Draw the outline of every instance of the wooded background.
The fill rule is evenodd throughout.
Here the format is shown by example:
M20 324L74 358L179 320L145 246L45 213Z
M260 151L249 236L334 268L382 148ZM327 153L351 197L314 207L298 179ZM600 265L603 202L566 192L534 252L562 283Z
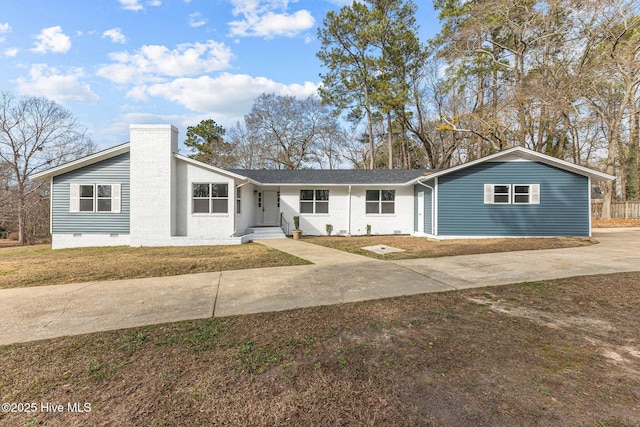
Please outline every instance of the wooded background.
M305 99L271 94L259 95L245 119L226 130L211 118L188 128L185 144L193 158L222 167L261 168L447 168L514 146L526 147L573 163L599 169L618 178L594 191L604 199L598 213L603 220L611 217L611 202L640 199L638 155L640 139L640 4L637 0L434 0L442 28L432 40L420 40L415 5L411 0L364 0L328 13L318 31L321 48L317 55L323 67L319 94ZM0 227L11 228L28 221L25 215L35 212L37 203L26 203L25 195L44 201L47 187L33 185L25 172L33 173L93 149L76 122L62 122L74 137L65 142L42 139L43 132L19 133L17 129L39 130L40 121L23 119L19 127L15 122L17 100L4 93L0 113ZM39 234L36 226L24 236ZM41 135L39 141L24 135Z

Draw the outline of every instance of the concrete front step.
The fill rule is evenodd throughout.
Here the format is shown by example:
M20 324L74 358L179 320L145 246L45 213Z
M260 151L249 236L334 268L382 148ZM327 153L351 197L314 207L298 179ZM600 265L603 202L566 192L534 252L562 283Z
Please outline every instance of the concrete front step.
M280 227L251 227L247 229L247 234L250 235L252 240L265 239L269 239L286 238L286 236Z

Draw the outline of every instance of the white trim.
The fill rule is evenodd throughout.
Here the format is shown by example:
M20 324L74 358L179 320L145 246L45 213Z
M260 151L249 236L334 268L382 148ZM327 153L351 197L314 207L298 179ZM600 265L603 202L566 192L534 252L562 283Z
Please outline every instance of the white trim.
M588 220L589 234L588 232L589 237L592 237L592 213L591 192L591 179L589 176L588 178L587 194L588 216Z
M412 184L418 181L430 179L449 174L481 163L499 160L501 157L510 156L513 154L517 155L526 160L537 161L571 172L598 180L613 180L617 178L611 175L578 165L537 152L521 147L514 147L467 163L466 163L447 169L442 170L426 176L414 179L405 184Z
M425 209L424 202L425 204L424 190L418 191L417 196L417 202L418 206L417 215L418 223L416 232L419 234L425 234L424 223L425 225ZM422 213L422 218L420 217Z
M79 206L80 202L79 193L80 195L79 188L80 184L74 183L70 183L69 192L69 213L76 213L80 212Z
M438 235L439 221L439 215L438 208L439 210L438 199L438 194L439 180L437 176L434 180L434 198L432 208L432 214L434 217L434 225L432 232L436 237Z
M106 183L102 182L90 183L75 182L69 184L69 213L97 213L102 214L117 213L121 213L121 184L117 183ZM93 209L90 211L87 210L83 211L80 210L80 186L93 186ZM98 194L98 186L111 186L111 196L103 199L111 199L111 209L108 211L102 211L98 210L98 203L99 199ZM89 199L87 196L83 199Z
M517 205L540 205L540 184L512 184L512 204ZM516 194L523 195L525 193L515 193L515 186L524 186L528 187L528 192L526 193L528 196L528 202L525 203L521 202L516 202Z
M445 240L468 239L503 239L501 238L510 239L535 238L551 238L566 237L587 238L587 236L573 235L563 235L558 234L554 235L542 235L544 236L536 235L513 236L511 235L507 236L495 235L448 235L444 236L440 235L428 235L426 236L437 240Z
M503 183L488 183L484 185L484 204L503 205L508 205L512 204L512 185ZM495 199L496 195L504 196L504 193L495 193L495 186L505 187L508 189L507 198L507 202L496 202ZM491 197L489 200L486 195L490 195Z
M229 216L229 208L230 200L234 200L232 201L234 215L235 217L235 185L232 185L234 193L233 199L230 194L229 188L230 186L228 182L205 182L195 181L190 183L191 191L191 197L190 201L191 205L190 214L193 216ZM208 197L196 197L194 194L194 185L208 185ZM226 200L227 212L213 212L213 200ZM208 212L195 212L195 200L208 200ZM213 185L224 185L227 189L227 197L213 196Z
M121 213L121 184L111 184L111 212L114 213Z
M257 184L263 186L299 187L303 186L308 187L320 187L324 188L329 187L345 187L349 186L358 187L404 187L415 184L418 180L411 180L413 181L402 183L401 182L395 183L367 183L363 184L357 183L303 183L277 183L279 182L271 183L262 183L254 181Z
M241 180L250 182L257 185L264 185L250 178L231 172L227 170L210 165L190 158L182 155L178 153L172 153L175 158L186 162L223 175L233 178Z
M50 179L50 210L49 214L50 230L50 234L53 234L53 200L54 194L53 175Z
M30 179L41 180L75 170L128 152L130 151L130 143L127 143L116 146L81 158L47 170L30 175Z

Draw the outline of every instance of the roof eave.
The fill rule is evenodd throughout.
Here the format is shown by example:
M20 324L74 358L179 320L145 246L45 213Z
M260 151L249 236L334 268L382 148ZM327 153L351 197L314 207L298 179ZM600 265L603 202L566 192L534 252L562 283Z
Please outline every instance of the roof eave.
M119 155L124 154L130 151L130 142L119 145L72 161L43 171L30 175L30 179L35 180L43 180L82 168Z
M418 182L423 182L445 175L482 163L495 160L513 153L517 153L523 158L528 160L537 161L569 171L583 176L587 176L594 180L600 181L605 180L615 180L616 177L599 171L581 166L521 147L512 147L512 148L466 163L447 169L437 172L427 176L417 178L410 182L414 184Z
M265 185L251 178L238 174L229 171L225 169L204 163L180 154L178 153L174 153L174 158L179 159L191 164L207 169L213 172L219 173L236 179L247 181L254 184L259 185Z

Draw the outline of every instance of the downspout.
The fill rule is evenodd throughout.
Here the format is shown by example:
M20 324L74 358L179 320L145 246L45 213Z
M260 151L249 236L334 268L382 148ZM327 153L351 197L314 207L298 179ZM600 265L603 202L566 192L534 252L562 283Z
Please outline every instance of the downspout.
M593 214L591 210L592 208L593 210L593 205L591 201L591 178L589 175L587 178L587 206L589 206L589 237L592 237L592 232L591 225L593 220L592 216Z
M249 183L248 179L247 182L244 183L237 186L235 186L233 196L233 209L234 215L233 213L234 223L234 230L231 236L229 237L238 237L236 236L237 228L237 210L236 205L237 193L237 189L240 188Z
M428 185L420 181L417 181L417 183L431 190L431 233L429 234L437 234L435 228L435 217L437 213L435 210L436 208L434 204L435 190L435 188Z
M348 187L348 213L347 211L348 216L348 220L347 235L350 236L351 234L351 195L352 187L350 184Z
M50 179L50 208L49 206L50 213L49 211L50 217L50 233L52 236L53 232L53 204L54 184L54 178L53 175Z

